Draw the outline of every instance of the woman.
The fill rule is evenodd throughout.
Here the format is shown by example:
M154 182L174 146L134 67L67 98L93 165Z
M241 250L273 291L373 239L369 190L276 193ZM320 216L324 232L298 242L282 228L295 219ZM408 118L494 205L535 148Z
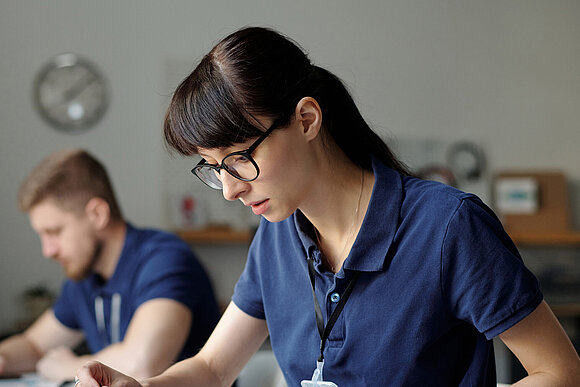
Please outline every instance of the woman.
M498 335L523 363L529 374L521 385L579 385L580 359L541 295L536 279L523 265L517 251L493 213L478 198L439 183L414 178L367 125L341 81L326 70L311 64L304 52L290 40L267 28L244 28L220 41L176 90L166 116L164 131L168 144L184 155L198 154L203 158L191 171L209 186L223 191L224 198L239 201L264 218L251 246L247 265L236 287L233 299L208 342L197 356L176 364L160 376L139 383L99 363L90 363L78 371L81 386L230 386L247 361L268 336L289 386L491 386L496 384L492 338Z

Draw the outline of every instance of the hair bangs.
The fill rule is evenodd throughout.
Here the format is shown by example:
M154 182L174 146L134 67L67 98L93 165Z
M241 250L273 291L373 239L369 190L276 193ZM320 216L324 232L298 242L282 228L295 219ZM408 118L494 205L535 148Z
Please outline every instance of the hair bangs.
M235 97L228 84L208 58L206 57L194 72L183 81L177 88L165 115L164 132L166 143L181 154L189 156L198 153L198 148L212 149L229 147L237 143L243 142L260 134L261 130L249 121L254 117L246 109Z

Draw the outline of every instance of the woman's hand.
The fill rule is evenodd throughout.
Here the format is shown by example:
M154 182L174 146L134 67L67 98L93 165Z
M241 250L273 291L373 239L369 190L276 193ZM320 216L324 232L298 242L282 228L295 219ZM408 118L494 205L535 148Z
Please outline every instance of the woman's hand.
M99 387L103 386L116 387L145 387L134 379L119 372L97 361L91 361L84 364L79 370L78 368L76 375L79 381L74 385L77 387Z

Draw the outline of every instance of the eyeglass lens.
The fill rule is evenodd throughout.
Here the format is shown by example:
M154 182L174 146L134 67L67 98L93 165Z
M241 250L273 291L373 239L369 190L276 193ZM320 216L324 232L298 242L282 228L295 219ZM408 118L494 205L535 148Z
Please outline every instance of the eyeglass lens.
M254 164L246 155L242 154L233 154L228 156L223 160L222 165L228 172L234 176L243 180L254 180L257 176L258 172Z
M194 168L194 172L198 178L199 178L206 184L212 188L217 189L222 189L222 183L219 176L219 172L215 169L205 166L201 165Z
M256 178L258 174L258 171L254 163L245 154L232 154L227 156L226 156L222 162L222 168L224 169L233 176L241 180L250 181ZM221 189L223 185L222 185L220 173L218 170L207 165L201 165L195 169L196 175L212 188Z

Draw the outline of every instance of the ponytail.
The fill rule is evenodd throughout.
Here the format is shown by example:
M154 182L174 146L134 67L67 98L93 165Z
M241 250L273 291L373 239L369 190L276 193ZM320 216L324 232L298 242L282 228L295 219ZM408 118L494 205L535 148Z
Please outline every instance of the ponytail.
M404 175L412 175L407 167L394 154L389 147L370 127L362 116L351 95L343 83L338 77L327 70L314 65L312 85L316 87L312 96L318 101L322 108L323 114L323 126L333 140L352 162L368 170L372 170L372 157L376 158L391 168L396 170Z
M198 148L214 148L225 147L259 136L264 129L256 127L251 117L262 116L279 120L282 127L290 120L297 104L303 97L311 97L317 100L322 110L324 136L333 140L352 162L368 170L372 169L373 157L403 174L410 175L409 171L395 156L384 141L372 131L361 115L350 94L340 79L330 72L312 64L303 49L290 39L268 28L248 27L227 36L206 55L195 69L177 88L166 114L164 129L167 144L182 154L189 155L197 153Z

